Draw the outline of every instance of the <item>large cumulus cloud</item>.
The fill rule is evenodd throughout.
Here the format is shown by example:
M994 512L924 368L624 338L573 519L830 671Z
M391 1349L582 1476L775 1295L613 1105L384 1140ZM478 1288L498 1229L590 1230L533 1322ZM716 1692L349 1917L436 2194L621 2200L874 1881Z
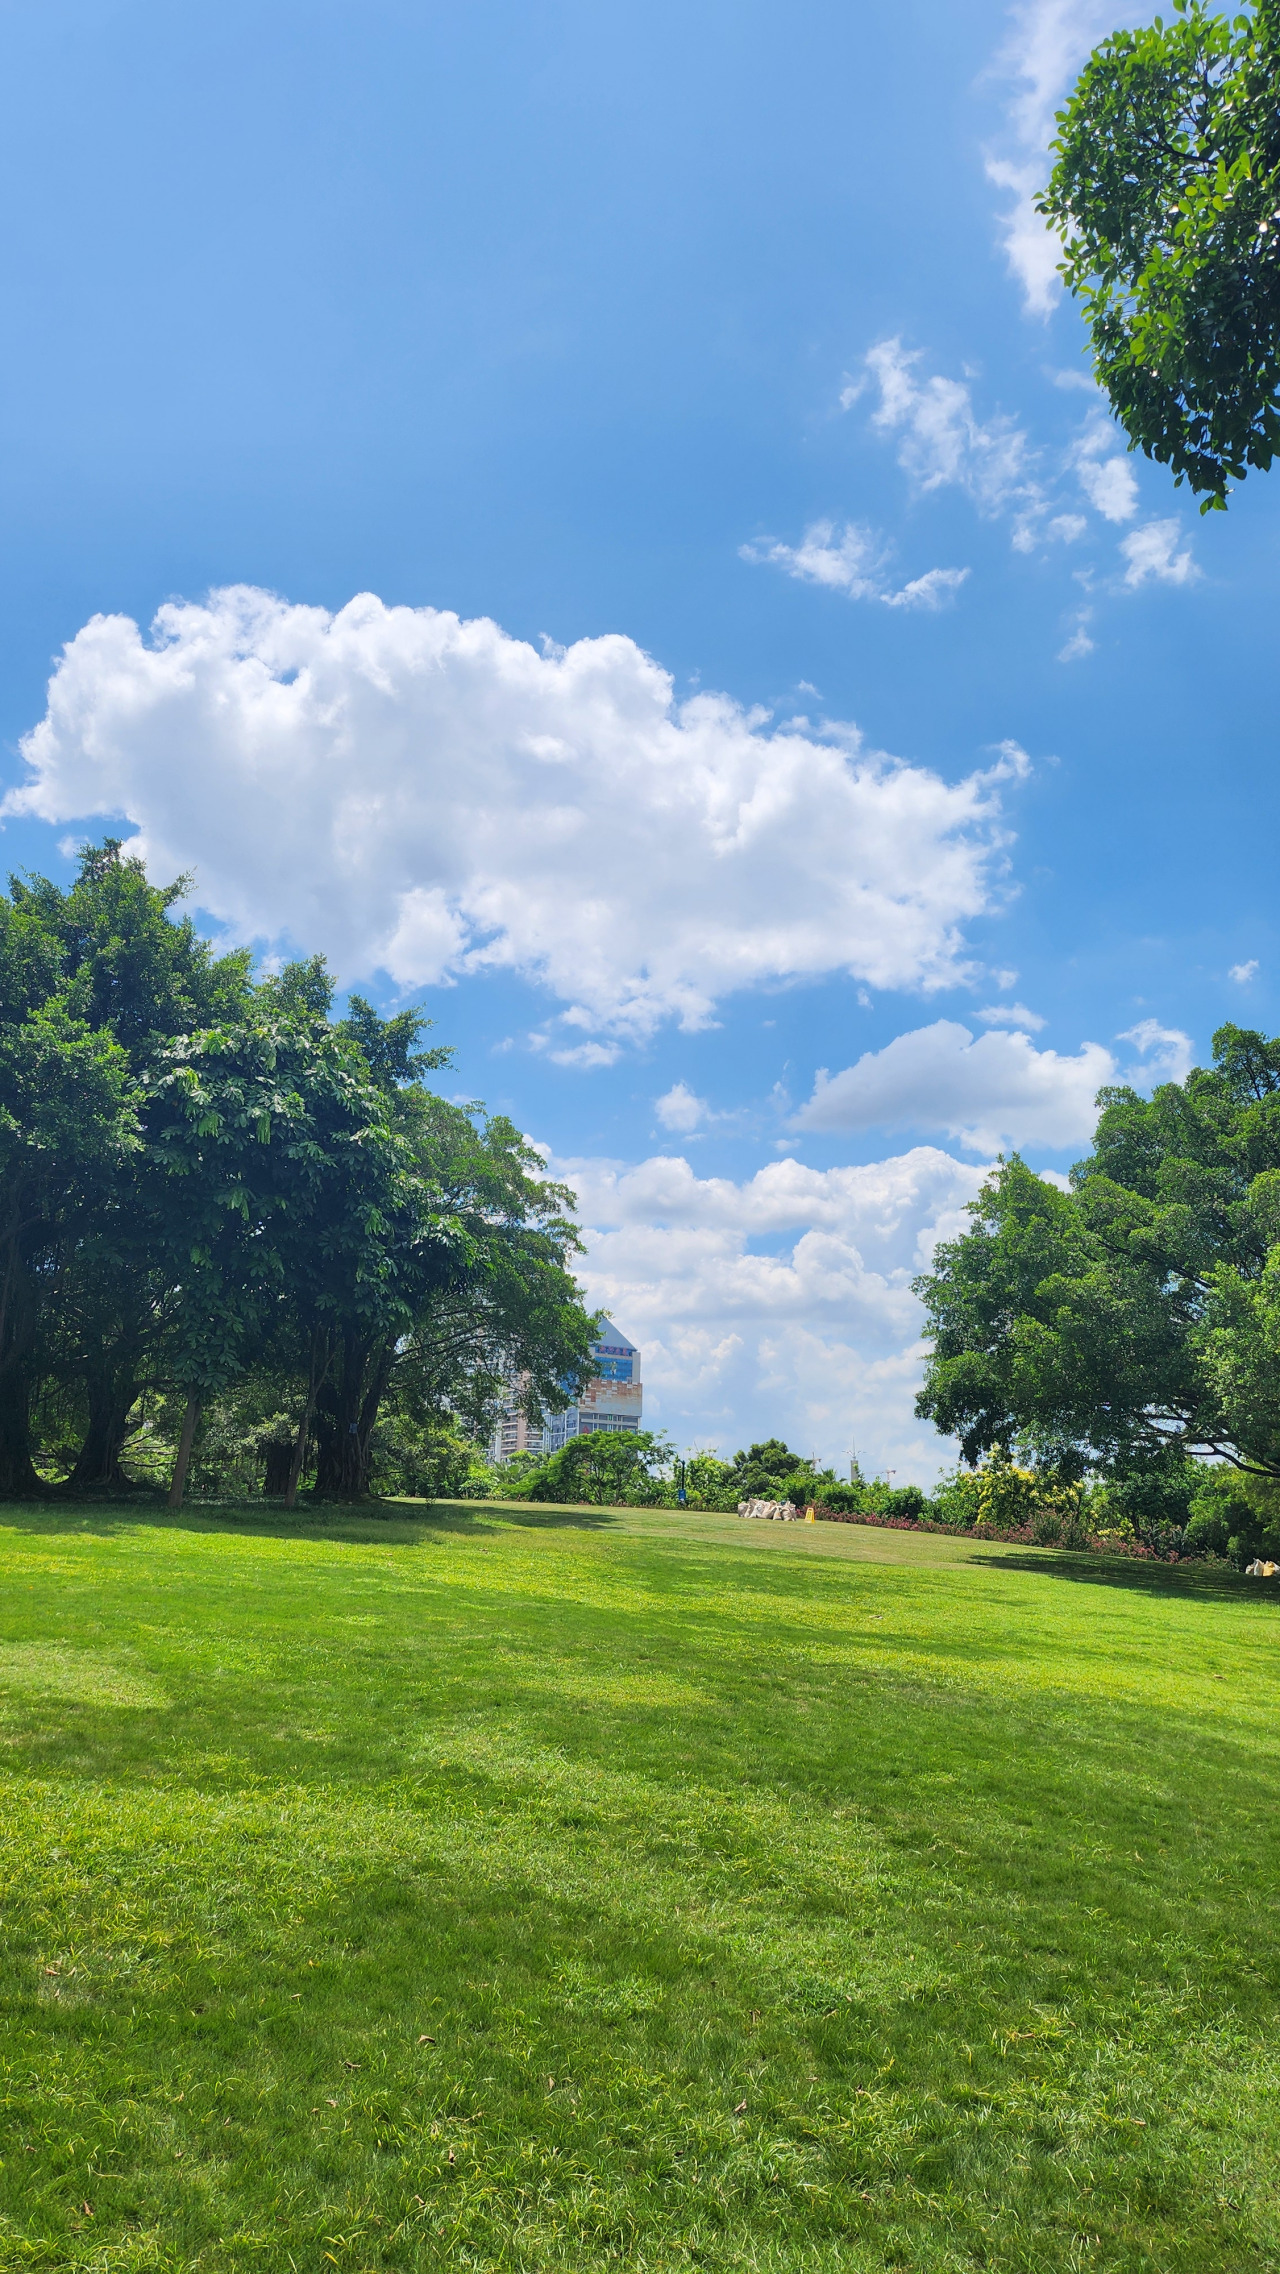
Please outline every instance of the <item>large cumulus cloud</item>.
M30 776L6 808L62 824L124 814L154 871L194 869L199 903L237 937L325 947L347 979L383 971L407 987L501 966L545 984L572 1028L643 1036L668 1017L697 1028L731 989L842 970L876 987L934 989L963 975L965 923L991 904L1002 864L999 786L1026 763L1012 750L959 783L863 749L855 730L776 724L718 694L676 702L669 674L620 634L541 652L489 622L359 596L335 614L241 586L160 610L148 638L127 616L95 616L67 646L50 683L47 714L22 745Z
M927 1145L876 1163L817 1170L791 1158L772 1163L744 1180L698 1176L683 1156L659 1155L633 1166L594 1159L555 1162L578 1192L589 1247L583 1275L590 1295L641 1345L647 1420L671 1432L678 1444L714 1443L724 1451L771 1433L838 1463L855 1450L868 1470L894 1468L898 1481L933 1482L949 1450L911 1411L922 1368L921 1309L910 1288L914 1273L927 1267L938 1239L954 1237L967 1226L965 1205L979 1190L984 1171Z

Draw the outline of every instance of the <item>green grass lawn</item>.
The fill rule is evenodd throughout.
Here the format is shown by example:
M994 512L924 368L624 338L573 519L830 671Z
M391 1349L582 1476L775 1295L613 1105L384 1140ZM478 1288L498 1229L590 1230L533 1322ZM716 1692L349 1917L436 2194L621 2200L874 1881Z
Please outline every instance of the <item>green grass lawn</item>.
M1280 2269L1279 1602L1245 1580L847 1527L780 1527L666 1512L525 1511L469 1505L359 1519L0 1510L1 1966L0 2269L388 2269L1231 2269Z

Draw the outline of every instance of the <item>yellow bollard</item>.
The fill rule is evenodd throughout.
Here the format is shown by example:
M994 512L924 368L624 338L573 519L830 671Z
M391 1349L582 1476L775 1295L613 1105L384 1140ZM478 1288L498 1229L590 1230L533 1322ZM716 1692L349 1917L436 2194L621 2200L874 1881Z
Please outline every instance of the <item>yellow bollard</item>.
M806 1523L816 1523L816 1508L812 1505L808 1505L805 1510L805 1519Z

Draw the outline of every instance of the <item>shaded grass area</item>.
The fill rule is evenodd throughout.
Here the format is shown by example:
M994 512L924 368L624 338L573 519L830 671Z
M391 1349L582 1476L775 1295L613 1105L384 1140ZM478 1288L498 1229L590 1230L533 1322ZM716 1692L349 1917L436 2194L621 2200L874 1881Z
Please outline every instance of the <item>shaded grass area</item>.
M1008 2269L1269 2269L1280 2265L1275 2186L1280 1607L1243 1581L850 1527L768 1527L673 1513L462 1505L278 1522L250 1510L162 1516L102 1507L0 1513L0 1970L0 2267L103 2269Z

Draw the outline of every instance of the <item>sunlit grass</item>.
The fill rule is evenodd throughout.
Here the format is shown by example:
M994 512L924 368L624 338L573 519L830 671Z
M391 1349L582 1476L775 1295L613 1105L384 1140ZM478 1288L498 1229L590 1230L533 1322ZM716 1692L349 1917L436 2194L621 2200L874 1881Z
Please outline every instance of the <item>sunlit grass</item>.
M1246 1581L843 1527L749 1527L719 1518L471 1507L359 1519L9 1511L0 1524L0 1761L3 1765L0 2267L124 2269L952 2269L1267 2269L1280 2265L1275 2158L1280 1606Z

